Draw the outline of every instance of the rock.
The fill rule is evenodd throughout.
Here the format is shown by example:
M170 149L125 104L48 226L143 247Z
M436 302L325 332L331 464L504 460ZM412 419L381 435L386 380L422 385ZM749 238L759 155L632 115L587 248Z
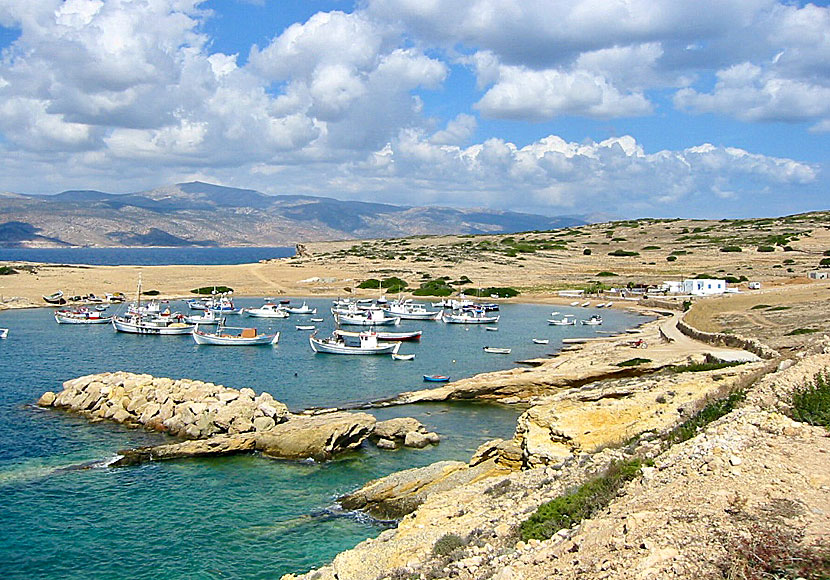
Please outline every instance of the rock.
M118 451L122 457L110 465L116 467L136 464L152 460L166 460L187 457L193 457L217 455L225 455L252 451L255 447L255 439L250 436L218 436L207 439L188 441L152 447L148 447Z
M253 420L253 427L257 432L266 431L274 427L276 423L271 416L261 416L263 417L258 417Z
M430 444L430 442L424 434L416 432L408 432L404 440L404 446L414 448L423 448Z
M396 444L393 440L384 438L379 438L375 443L377 447L381 449L392 450L397 448Z
M321 415L291 415L288 420L261 434L257 439L257 449L269 456L290 459L299 459L312 458L316 460L325 460L342 451L358 447L371 434L376 422L374 417L365 413L356 413L338 412Z
M409 432L423 433L427 430L418 420L408 417L401 417L379 422L375 425L374 436L392 440L398 439L403 440Z
M37 400L37 405L42 406L50 406L54 404L57 397L54 392L47 391Z

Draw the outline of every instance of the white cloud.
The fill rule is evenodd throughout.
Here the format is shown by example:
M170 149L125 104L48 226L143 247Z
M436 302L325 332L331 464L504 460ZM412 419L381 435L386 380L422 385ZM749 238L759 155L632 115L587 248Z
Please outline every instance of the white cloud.
M477 124L475 117L462 113L448 123L445 129L437 132L430 137L430 142L434 144L445 145L457 145L467 142L475 132Z

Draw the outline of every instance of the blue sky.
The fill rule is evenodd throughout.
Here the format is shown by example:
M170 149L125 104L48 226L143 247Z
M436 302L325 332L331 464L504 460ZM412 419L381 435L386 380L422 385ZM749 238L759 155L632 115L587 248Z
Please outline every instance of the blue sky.
M301 0L0 0L0 191L52 194L67 189L96 189L115 193L140 191L196 179L275 194L305 194L409 205L481 207L549 214L600 214L619 217L745 217L779 215L828 208L830 109L830 10L826 4L751 0L379 0L313 2Z

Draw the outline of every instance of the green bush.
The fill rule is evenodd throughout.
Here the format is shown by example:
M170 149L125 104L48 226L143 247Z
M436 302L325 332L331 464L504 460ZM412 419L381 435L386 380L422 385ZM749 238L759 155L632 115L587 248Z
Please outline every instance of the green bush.
M626 367L635 366L652 362L651 359L637 357L635 358L629 359L616 364L616 366L621 367Z
M209 295L215 293L224 293L233 292L233 289L226 286L206 286L189 291L192 293L202 295ZM143 294L149 294L147 291Z
M819 265L823 267L830 267L830 258L822 258L824 259L820 260Z
M708 404L703 409L667 434L665 438L670 444L679 443L692 438L707 425L713 421L729 413L741 402L745 399L745 391L739 390L730 394L726 397Z
M5 266L0 266L0 275L11 275L19 273L13 268L9 266L3 265Z
M725 246L720 248L720 252L727 252L725 253L734 252L742 252L742 248L739 246Z
M669 370L674 373L693 372L701 372L721 369L740 365L745 363L743 362L720 362L714 363L695 363L684 365L673 366L669 367Z
M372 278L362 281L357 287L361 289L379 289L381 286L381 281L377 279Z
M447 556L451 554L455 551L460 548L466 547L467 543L465 540L456 534L449 533L440 537L435 543L433 547L433 554L437 556Z
M794 336L798 335L811 334L821 331L817 329L805 328L798 328L793 330L786 333L785 336Z
M766 304L759 304L757 305L753 306L749 309L753 310L756 310L770 308L770 305Z
M771 246L758 246L757 249L758 252L774 252L775 248Z
M666 257L666 260L669 262L673 262L677 260L677 257L673 255L670 255Z
M608 253L609 256L622 257L631 257L641 255L635 251L629 251L618 249Z
M153 289L150 290L142 292L142 295L149 296L156 296L160 295L160 291Z
M592 254L592 250L589 248L585 248L583 251L583 255L590 255Z
M794 420L808 423L815 426L830 427L830 373L826 372L816 374L812 381L795 390L792 395L791 404L792 411L791 415Z
M649 245L642 248L642 250L646 251L647 250L659 250L660 248L660 246L653 245Z
M608 271L601 271L596 274L596 276L601 277L608 277L619 276L616 273Z
M443 297L450 296L455 291L452 287L448 285L446 280L438 279L430 280L421 284L419 288L413 291L412 294L418 296L432 296Z
M481 289L481 294L485 296L490 296L495 295L501 298L509 298L514 297L520 294L518 290L508 287L488 287Z
M638 458L630 461L613 463L604 475L586 482L569 493L541 505L532 516L521 524L520 529L523 540L537 539L542 540L549 539L560 529L569 528L583 520L592 516L606 507L617 495L623 485L637 477L640 473L642 464Z

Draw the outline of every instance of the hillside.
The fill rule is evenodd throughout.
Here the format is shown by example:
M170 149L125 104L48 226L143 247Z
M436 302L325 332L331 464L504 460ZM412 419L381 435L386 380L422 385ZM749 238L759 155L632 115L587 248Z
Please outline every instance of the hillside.
M97 246L283 246L300 242L436 234L504 233L533 230L547 230L585 223L578 219L486 210L427 207L408 207L385 204L338 200L333 198L289 195L270 196L253 190L232 188L197 182L191 182L130 194L111 194L88 190L67 191L51 196L0 194L0 247Z

